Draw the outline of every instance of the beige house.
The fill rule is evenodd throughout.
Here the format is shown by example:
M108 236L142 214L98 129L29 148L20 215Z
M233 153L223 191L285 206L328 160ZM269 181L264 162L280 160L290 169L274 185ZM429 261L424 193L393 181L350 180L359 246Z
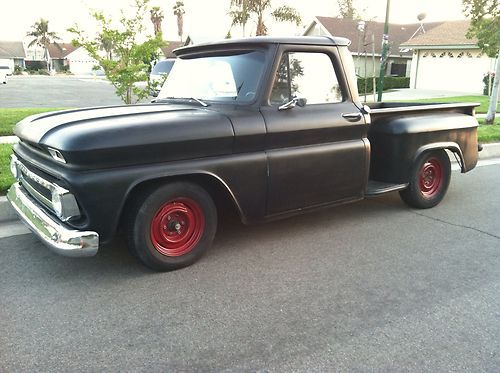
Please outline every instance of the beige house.
M316 16L304 33L305 36L338 36L347 38L352 41L349 48L353 56L357 75L361 77L370 77L379 75L380 67L381 49L384 26L383 22L366 21L363 28L359 28L359 21L347 19L339 18ZM387 63L386 75L401 76L410 76L410 67L412 59L412 52L407 48L401 48L401 44L412 38L422 33L432 29L441 24L442 23L428 23L424 24L422 29L421 24L390 24L389 29L389 40L390 48ZM374 60L372 56L372 49L374 49Z
M24 68L25 64L26 55L24 47L22 41L0 41L0 65L9 67L10 73L14 72L14 67L17 66Z
M443 90L483 94L483 77L489 71L494 71L495 60L484 55L476 44L476 40L466 38L466 33L469 27L469 21L452 21L446 22L419 36L402 44L401 47L411 49L413 53L410 78L410 88L436 90Z

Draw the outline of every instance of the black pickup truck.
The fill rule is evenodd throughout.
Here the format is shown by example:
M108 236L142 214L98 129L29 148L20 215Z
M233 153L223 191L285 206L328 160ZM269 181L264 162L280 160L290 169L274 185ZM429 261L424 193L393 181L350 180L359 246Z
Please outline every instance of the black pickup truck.
M207 250L214 237L221 205L230 202L244 223L262 222L320 208L356 201L383 193L397 191L408 205L417 208L431 208L442 200L449 186L451 169L448 153L455 155L463 173L474 169L478 159L477 122L474 116L474 104L440 104L432 105L384 103L366 106L359 100L348 39L322 37L272 38L259 37L179 48L176 52L178 59L156 101L150 104L88 108L53 112L28 117L17 124L15 131L20 140L14 147L10 168L17 180L8 193L8 198L20 217L53 251L70 256L95 255L100 244L111 241L120 226L126 232L132 253L148 266L158 270L176 269L193 263Z

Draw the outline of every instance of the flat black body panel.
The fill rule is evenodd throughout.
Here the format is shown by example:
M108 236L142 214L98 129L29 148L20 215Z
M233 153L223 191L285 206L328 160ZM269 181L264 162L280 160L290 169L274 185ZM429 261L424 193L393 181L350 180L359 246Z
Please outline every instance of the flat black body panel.
M474 168L478 160L477 141L477 122L474 117L460 112L459 108L434 107L427 110L407 111L384 113L375 113L371 115L372 122L368 136L372 149L370 171L370 179L391 183L407 183L411 167L421 152L433 149L446 149L458 153L462 159L462 171L466 172ZM401 107L401 109L408 109L408 107Z
M275 214L294 209L346 199L358 199L362 197L368 169L365 142L367 127L362 118L356 123L349 122L342 117L342 112L357 112L358 110L352 102L334 104L314 105L287 111L279 111L273 107L262 109L269 135L266 143L269 166L269 187L267 209L268 214Z

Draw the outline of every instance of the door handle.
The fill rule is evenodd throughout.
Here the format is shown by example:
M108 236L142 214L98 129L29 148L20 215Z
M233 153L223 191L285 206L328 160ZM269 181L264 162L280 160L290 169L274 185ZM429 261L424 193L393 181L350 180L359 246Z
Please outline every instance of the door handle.
M346 113L342 114L342 117L351 122L355 122L360 120L362 118L362 114L358 112L356 113Z

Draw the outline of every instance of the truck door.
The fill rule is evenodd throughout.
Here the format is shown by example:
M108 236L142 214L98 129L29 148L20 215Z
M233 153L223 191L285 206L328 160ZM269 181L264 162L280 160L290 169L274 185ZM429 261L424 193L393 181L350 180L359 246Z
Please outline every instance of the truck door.
M274 80L270 88L268 104L262 107L261 111L266 123L266 151L268 162L268 184L267 215L274 215L289 211L331 203L358 199L362 197L367 179L369 160L369 143L367 139L367 126L359 110L354 104L347 88L348 79L345 75L336 48L307 47L290 49L282 45L279 58L275 68ZM289 103L295 98L295 102Z

